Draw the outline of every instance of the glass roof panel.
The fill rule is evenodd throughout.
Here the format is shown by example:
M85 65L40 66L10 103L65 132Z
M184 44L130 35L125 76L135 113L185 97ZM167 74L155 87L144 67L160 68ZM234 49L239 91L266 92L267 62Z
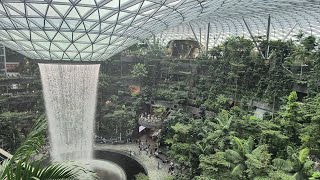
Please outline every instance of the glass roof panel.
M53 9L58 13L60 13L60 15L65 16L70 7L70 5L64 4L63 5L59 4L55 4L52 6L56 7Z
M50 17L50 16L53 17L59 17L59 15L52 6L49 6L47 12L47 14L46 15Z
M126 10L133 12L136 12L139 8L141 4L140 2L134 5L129 6Z
M112 9L116 9L119 8L119 1L121 0L112 0L110 1L103 6L108 8ZM120 3L122 3L121 1Z

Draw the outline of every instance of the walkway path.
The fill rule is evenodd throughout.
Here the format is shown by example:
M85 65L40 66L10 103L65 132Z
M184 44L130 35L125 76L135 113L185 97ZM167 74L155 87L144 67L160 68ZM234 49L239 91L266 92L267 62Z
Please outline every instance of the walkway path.
M137 160L138 162L142 164L148 173L150 180L163 180L168 176L168 166L167 164L163 164L162 161L157 158L153 155L149 158L149 154L147 155L146 151L141 151L140 155L139 152L138 144L135 143L115 145L107 144L96 144L93 149L100 150L110 150L121 151L128 154L128 156L130 151L134 152L133 158ZM158 169L158 161L160 164L160 169Z

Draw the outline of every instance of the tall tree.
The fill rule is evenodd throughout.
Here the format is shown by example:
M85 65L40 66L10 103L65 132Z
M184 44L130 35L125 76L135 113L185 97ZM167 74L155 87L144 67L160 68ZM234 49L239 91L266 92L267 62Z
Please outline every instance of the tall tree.
M297 94L295 91L291 92L287 99L288 100L286 105L282 111L280 111L280 116L279 121L282 128L285 134L289 137L291 143L292 142L295 146L299 146L301 143L300 144L299 133L300 128L301 130L302 124L301 126L302 121L300 111L300 106L298 102L297 103L298 98Z

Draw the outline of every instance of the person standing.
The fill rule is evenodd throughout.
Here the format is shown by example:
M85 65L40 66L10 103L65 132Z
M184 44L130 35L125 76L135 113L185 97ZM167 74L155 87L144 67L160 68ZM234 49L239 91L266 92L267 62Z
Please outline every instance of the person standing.
M130 158L132 155L131 146L130 148L129 146L129 150Z
M169 173L172 175L174 171L174 164L171 160L169 168Z

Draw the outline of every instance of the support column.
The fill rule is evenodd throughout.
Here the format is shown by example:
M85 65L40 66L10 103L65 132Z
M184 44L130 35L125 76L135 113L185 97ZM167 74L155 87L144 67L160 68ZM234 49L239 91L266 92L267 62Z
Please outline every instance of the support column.
M206 56L208 56L208 48L210 36L210 21L207 26L207 30L206 43Z
M199 28L199 32L200 36L199 41L201 45L202 43L202 33L201 28Z
M283 41L285 41L287 38L291 33L297 25L297 22L291 29L288 33L282 40Z
M7 65L6 60L7 60L6 57L6 48L7 47L3 46L4 54L4 61L5 71L5 75L7 75L7 70L6 63Z
M195 33L193 28L189 22L189 26L194 36L195 40L199 43L200 49L200 51L202 51L201 44L201 42L199 42L197 37ZM201 36L201 34L199 35ZM200 38L201 38L202 37L200 37Z
M217 43L219 39L222 32L221 30L219 34L217 37L214 42L214 48Z
M1 65L0 69L3 70L3 71L5 75L7 74L6 61L6 50L5 46L1 45L0 46L0 61Z
M248 30L251 37L256 47L261 55L263 59L265 59L264 55L261 50L254 37L247 23L243 17L243 19L244 23L247 29Z
M268 59L269 59L270 45L269 41L270 43L270 32L271 18L270 13L268 19L267 34L267 48L265 54L265 58Z

